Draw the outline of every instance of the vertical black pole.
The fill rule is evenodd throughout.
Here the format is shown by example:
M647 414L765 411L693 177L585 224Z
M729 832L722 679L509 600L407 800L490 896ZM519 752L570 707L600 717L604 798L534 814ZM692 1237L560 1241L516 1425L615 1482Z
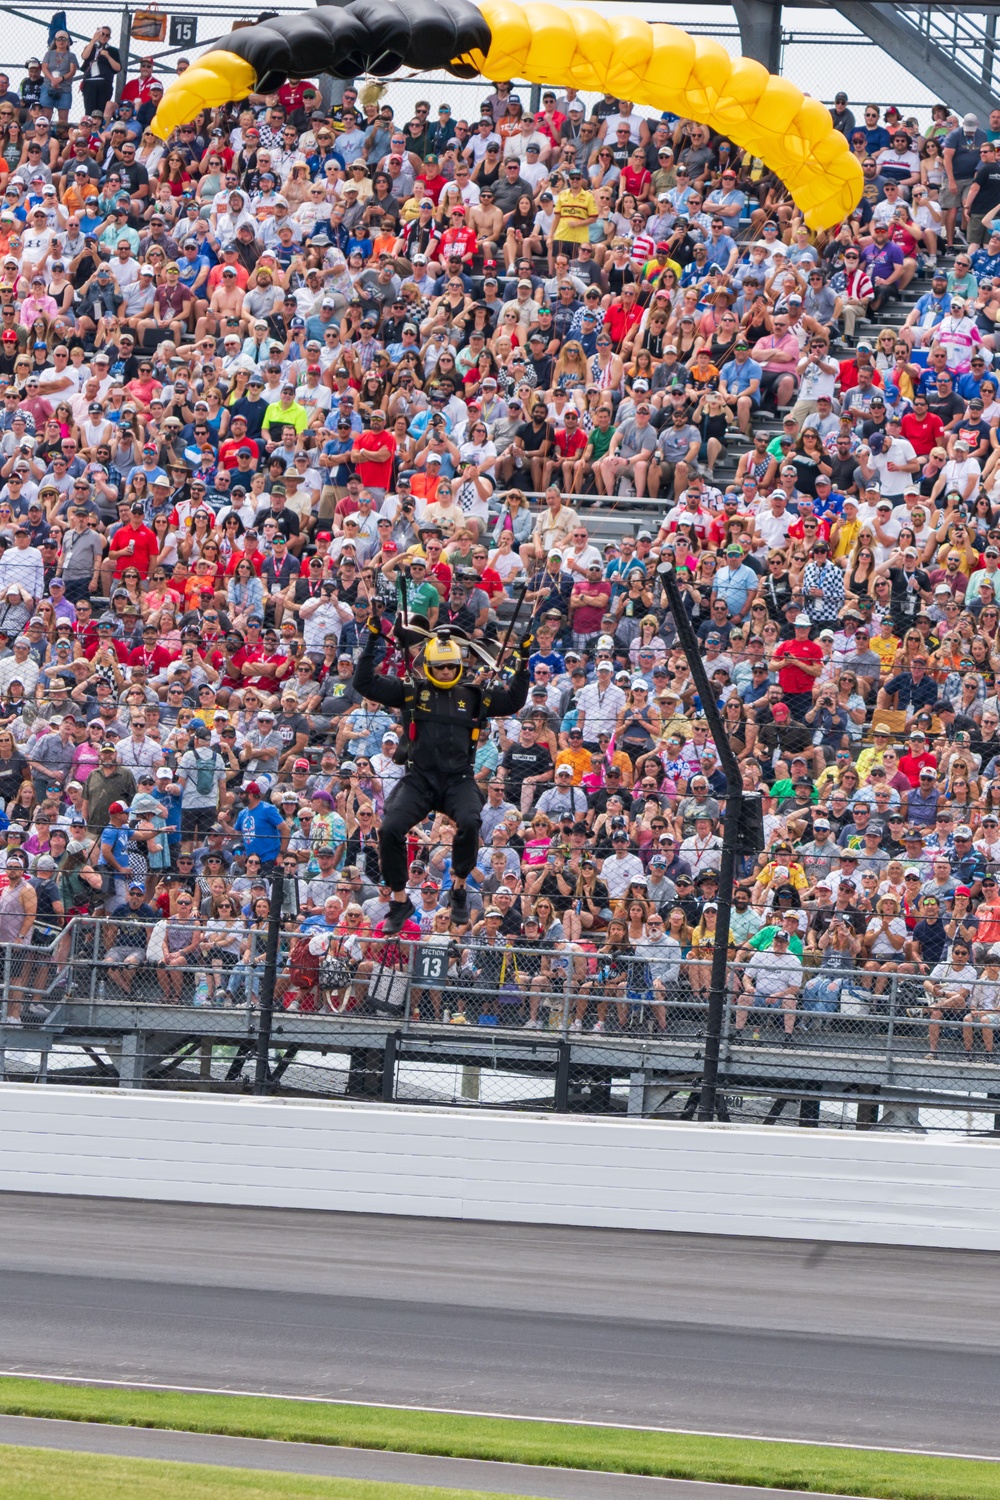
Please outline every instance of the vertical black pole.
M121 67L114 81L114 96L116 103L121 101L124 88L128 80L130 56L131 22L130 12L127 6L123 9L120 20L119 41L119 48Z
M270 905L264 966L261 983L259 1005L259 1014L254 1091L257 1096L268 1093L269 1079L268 1061L271 1039L278 950L280 938L284 887L284 877L278 873L271 877L270 894Z
M699 642L689 619L673 569L665 566L659 572L678 636L701 701L702 713L708 724L727 783L717 903L716 933L713 951L706 1029L703 1076L697 1112L699 1121L710 1121L716 1117L716 1100L722 1028L727 992L728 943L740 832L743 795L742 775L727 738L725 727L704 667Z
M703 1084L697 1114L698 1121L710 1121L716 1117L716 1100L722 1030L727 993L728 956L732 901L736 873L737 845L739 836L741 795L728 793L723 826L723 845L720 861L716 933L713 950L705 1043Z

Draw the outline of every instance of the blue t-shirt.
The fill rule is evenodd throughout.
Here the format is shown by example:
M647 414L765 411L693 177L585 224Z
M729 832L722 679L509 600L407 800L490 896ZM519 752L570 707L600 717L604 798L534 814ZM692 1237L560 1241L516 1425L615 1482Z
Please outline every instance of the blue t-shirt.
M974 253L971 259L972 268L978 280L982 281L988 277L994 277L1000 274L1000 255L994 256L989 255L986 249L982 248Z
M746 390L751 382L762 378L763 368L755 361L749 358L741 365L734 359L724 365L720 373L727 386L727 391L741 393Z
M254 809L246 808L237 817L235 827L240 834L247 854L257 855L264 864L274 862L280 851L280 826L283 820L279 811L272 804L262 801Z
M179 269L179 279L189 290L204 268L210 268L210 262L207 255L198 252L194 260L188 260L183 257L177 262Z
M565 660L559 653L552 651L544 654L536 651L529 656L529 674L533 680L536 667L541 664L549 667L553 676L559 675L565 671Z
M128 828L124 826L118 828L110 824L102 831L100 843L102 851L98 861L98 866L106 869L110 868L103 855L103 847L107 846L119 867L128 868L128 848L130 837Z

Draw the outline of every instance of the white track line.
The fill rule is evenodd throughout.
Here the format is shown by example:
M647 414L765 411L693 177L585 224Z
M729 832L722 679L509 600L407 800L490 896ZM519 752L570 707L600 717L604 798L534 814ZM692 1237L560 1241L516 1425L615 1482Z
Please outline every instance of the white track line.
M420 1406L283 1393L222 1388L210 1388L135 1381L113 1380L69 1374L56 1374L0 1369L0 1378L26 1379L65 1385L275 1400L340 1407L367 1406L393 1411L414 1412L590 1428L729 1439L766 1443L784 1443L803 1446L968 1460L998 1463L1000 1459L995 1455L894 1447L783 1436L697 1430L575 1418L551 1417L502 1412Z

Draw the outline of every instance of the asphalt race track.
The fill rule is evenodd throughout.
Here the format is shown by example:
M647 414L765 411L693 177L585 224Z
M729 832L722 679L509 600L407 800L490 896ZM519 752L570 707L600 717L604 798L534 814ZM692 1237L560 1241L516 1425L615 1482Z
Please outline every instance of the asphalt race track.
M995 1404L1000 1374L995 1334L1000 1308L1000 1257L993 1255L383 1218L8 1195L0 1197L0 1255L5 1268L0 1370L634 1424L1000 1456Z
M120 1457L203 1464L339 1478L412 1484L532 1497L536 1500L838 1500L811 1492L808 1496L795 1492L606 1473L294 1443L31 1418L0 1416L0 1444L94 1453Z

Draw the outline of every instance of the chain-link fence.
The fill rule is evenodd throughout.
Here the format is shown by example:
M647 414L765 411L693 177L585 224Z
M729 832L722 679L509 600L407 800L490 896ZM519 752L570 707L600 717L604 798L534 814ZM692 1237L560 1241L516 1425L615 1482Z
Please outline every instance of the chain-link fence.
M505 937L389 942L318 929L281 936L266 1074L269 1093L410 1103L690 1119L697 1113L709 1002L708 955L639 942L627 950L600 950L581 943L555 949ZM772 949L737 955L728 970L721 1042L720 1117L734 1121L790 1125L996 1133L1000 1124L1000 972L989 967L946 963L923 972L915 965L878 958L840 968L816 952L789 954L779 938ZM241 930L232 943L178 918L134 930L125 912L106 919L78 919L50 941L4 950L0 999L0 1070L6 1079L243 1091L253 1084L265 990L266 932Z

